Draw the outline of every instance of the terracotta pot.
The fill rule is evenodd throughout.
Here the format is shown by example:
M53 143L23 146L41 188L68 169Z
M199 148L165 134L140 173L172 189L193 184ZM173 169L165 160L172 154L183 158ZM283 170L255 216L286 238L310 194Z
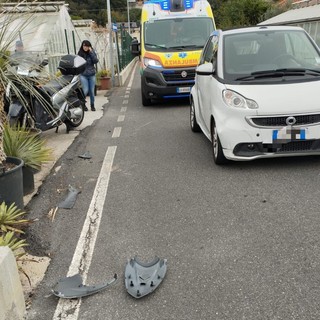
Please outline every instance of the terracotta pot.
M24 209L23 196L23 179L22 168L24 163L21 159L13 157L7 157L6 162L10 163L15 165L15 167L5 172L0 174L0 203L4 202L8 205L15 203L16 206L22 210Z
M103 90L110 90L111 88L111 78L109 77L101 77L100 80L100 89Z

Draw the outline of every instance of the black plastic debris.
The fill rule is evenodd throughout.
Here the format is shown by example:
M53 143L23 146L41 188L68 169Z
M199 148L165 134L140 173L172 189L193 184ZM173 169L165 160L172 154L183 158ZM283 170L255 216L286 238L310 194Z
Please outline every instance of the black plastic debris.
M74 206L77 196L81 191L74 188L75 187L70 186L68 187L69 191L69 192L65 200L64 200L58 204L58 206L59 208L70 209Z
M92 157L92 156L88 150L87 152L83 153L84 154L77 156L83 159L91 159Z
M130 259L127 264L125 270L125 285L127 290L130 295L136 298L140 298L152 292L159 286L163 279L166 273L167 269L167 260L156 257L152 261L148 263L144 263L140 261L136 258Z
M64 278L59 280L52 290L53 294L61 298L73 299L74 298L79 298L94 294L101 291L105 289L116 282L117 278L117 273L111 281L98 285L91 286L87 286L82 284L82 278L80 274L76 274L76 275L69 277Z

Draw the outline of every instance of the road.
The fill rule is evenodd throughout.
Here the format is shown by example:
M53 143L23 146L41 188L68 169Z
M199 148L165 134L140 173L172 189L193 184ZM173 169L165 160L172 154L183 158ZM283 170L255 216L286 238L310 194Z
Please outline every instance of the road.
M33 253L50 255L52 260L45 277L33 296L27 319L162 320L213 320L320 319L320 231L319 197L320 183L320 157L271 159L248 162L236 162L223 166L214 166L211 146L203 134L192 133L189 126L189 110L187 101L178 101L146 107L141 106L139 73L136 68L133 79L123 87L114 89L102 117L91 127L83 131L56 164L56 169L45 181L38 196L33 198L28 207L32 216L40 220L31 226L29 237ZM127 294L124 283L124 270L128 259L135 256L146 262L157 256L168 260L167 275L157 290L146 298L135 299ZM79 271L88 285L100 284L118 274L117 284L97 294L76 301L61 300L49 293L57 280ZM70 183L81 191L72 210L59 209L53 223L45 214L63 199L63 193L56 190L65 190ZM93 156L91 160L84 160L76 156L88 150Z

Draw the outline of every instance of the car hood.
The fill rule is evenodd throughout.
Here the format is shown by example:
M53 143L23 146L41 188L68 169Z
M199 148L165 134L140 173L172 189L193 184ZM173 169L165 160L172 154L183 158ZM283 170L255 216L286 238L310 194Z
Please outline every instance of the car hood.
M292 113L305 113L320 112L320 104L318 96L320 91L320 80L318 81L314 81L294 83L278 84L262 84L240 85L226 85L226 88L234 91L249 99L256 101L258 104L257 115Z

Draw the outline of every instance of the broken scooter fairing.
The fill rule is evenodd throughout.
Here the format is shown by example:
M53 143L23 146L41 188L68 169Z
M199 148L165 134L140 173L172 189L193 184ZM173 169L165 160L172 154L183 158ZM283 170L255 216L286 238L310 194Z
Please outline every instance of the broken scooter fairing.
M68 298L66 299L79 298L84 297L101 291L105 289L116 282L117 278L117 273L111 281L99 285L91 286L87 286L82 284L82 278L80 274L76 274L76 275L69 277L64 278L59 280L52 290L53 294L61 298Z
M136 298L140 298L152 292L159 286L163 279L166 273L167 267L167 259L160 259L159 257L155 257L154 260L148 263L144 263L140 261L136 257L129 260L126 266L125 271L125 283L128 293L132 296Z

